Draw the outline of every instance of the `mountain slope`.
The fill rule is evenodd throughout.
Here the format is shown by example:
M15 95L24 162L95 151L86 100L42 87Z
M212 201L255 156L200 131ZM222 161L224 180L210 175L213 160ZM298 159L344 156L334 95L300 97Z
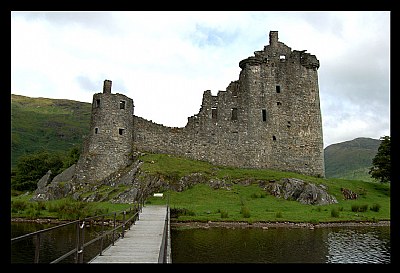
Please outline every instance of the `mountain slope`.
M81 145L83 141L83 136L87 134L89 130L91 111L91 104L77 101L61 99L35 98L11 94L11 167L14 167L19 156L26 154L33 153L43 149L50 151L56 151L65 152L76 145Z
M324 149L325 169L325 174L327 178L336 178L355 179L367 181L374 181L368 173L369 169L372 165L372 161L378 150L381 140L361 137L352 140L330 145Z

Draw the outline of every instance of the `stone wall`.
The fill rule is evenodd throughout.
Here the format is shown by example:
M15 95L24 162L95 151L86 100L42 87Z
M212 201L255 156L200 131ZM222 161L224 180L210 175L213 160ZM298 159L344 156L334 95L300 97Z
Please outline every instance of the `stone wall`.
M93 95L93 104L90 136L85 143L82 155L77 165L77 180L94 182L131 163L133 150L173 154L199 160L204 160L219 165L249 168L267 168L288 171L292 171L315 176L325 176L324 165L322 127L319 95L318 76L319 61L315 56L303 51L293 50L278 40L278 32L270 31L269 43L263 50L254 52L254 55L239 62L240 72L239 79L230 83L224 91L220 91L214 97L209 90L204 91L200 110L196 115L189 117L186 126L181 128L167 127L133 115L133 100L121 94L111 94L111 81L105 80L103 92Z
M293 171L316 176L324 176L322 127L317 70L320 64L315 56L301 51L292 51L290 47L278 41L277 32L270 32L270 45L264 47L264 51L256 51L255 55L239 62L241 69L239 80L230 83L225 91L220 91L213 97L210 90L204 91L201 107L198 114L188 118L188 124L182 128L172 128L153 123L139 117L134 116L134 147L140 150L181 155L198 160L205 160L215 164L254 168L269 168L288 171Z

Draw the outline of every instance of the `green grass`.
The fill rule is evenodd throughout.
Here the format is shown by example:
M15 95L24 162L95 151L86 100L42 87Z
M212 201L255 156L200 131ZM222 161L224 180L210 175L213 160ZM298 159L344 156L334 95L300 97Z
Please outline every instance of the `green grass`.
M32 219L43 218L65 220L75 220L98 215L107 214L114 212L121 212L125 210L133 209L133 205L129 204L116 204L108 202L82 202L74 200L70 198L64 198L56 200L46 201L30 201L32 194L20 195L11 198L11 218L21 218ZM112 218L112 215L105 218ZM117 219L121 219L121 215L117 218Z
M144 171L148 173L155 174L163 175L165 177L173 179L178 179L186 175L197 172L202 173L209 175L213 173L213 165L207 162L203 161L189 160L181 157L164 154L153 154L147 153L139 158L144 162L141 168Z
M146 154L139 157L144 163L141 167L142 172L159 176L170 183L176 183L182 177L191 173L200 173L209 178L224 180L229 186L228 188L212 189L208 184L200 183L190 187L182 192L177 192L169 190L164 191L163 198L150 196L146 201L146 205L157 205L169 203L172 213L177 214L177 221L242 221L250 223L255 222L308 222L313 223L330 222L390 220L390 184L333 178L327 179L308 176L290 172L282 172L270 170L243 169L215 166L207 162L191 160L175 156L160 154ZM328 187L328 192L336 197L338 204L324 205L320 206L312 205L305 205L298 202L277 198L269 194L258 185L260 181L267 182L273 180L277 181L282 178L299 178L311 183L322 184ZM49 201L36 217L57 217L57 213L48 211L49 206L61 206L62 202L72 202L70 206L80 211L81 215L91 215L101 212L111 212L129 208L130 204L112 204L108 202L94 202L89 205L75 204L71 200ZM12 217L34 217L34 208L22 210L15 210L11 212ZM340 188L347 188L358 194L358 200L344 200ZM98 188L100 194L112 192L114 194L128 188L103 186ZM34 206L29 200L32 195L11 196L12 202L18 201ZM364 211L354 211L353 207L365 207L369 208ZM250 185L244 185L239 182L247 180Z
M256 222L260 221L321 222L390 220L390 185L356 180L317 178L290 172L283 172L271 170L243 169L215 166L205 162L185 159L175 156L146 154L140 158L145 162L142 170L152 174L165 175L174 172L177 179L192 172L204 172L207 176L222 179L232 184L231 189L219 189L215 190L205 184L198 184L182 192L166 191L163 199L151 196L148 200L148 204L165 204L168 199L171 209L182 209L190 211L192 215L187 214L179 216L176 220L183 221L237 221ZM299 202L280 199L268 194L258 186L258 181L278 180L285 177L298 178L312 183L323 184L328 187L328 192L336 197L338 204L318 206L300 204ZM340 188L347 188L359 194L358 200L344 200ZM368 210L364 212L352 212L352 206L357 205L362 206L366 204L370 207L380 205L379 211ZM253 182L248 187L236 183L240 180L249 180ZM251 217L244 217L242 210L244 205ZM227 213L227 217L221 217L221 212Z

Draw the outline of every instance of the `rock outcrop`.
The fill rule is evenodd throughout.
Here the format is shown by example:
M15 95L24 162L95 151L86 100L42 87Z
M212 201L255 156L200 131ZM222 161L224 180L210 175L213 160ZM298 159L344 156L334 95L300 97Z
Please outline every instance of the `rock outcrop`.
M338 203L335 197L327 193L327 186L320 184L317 185L312 183L306 182L300 179L292 178L284 178L279 181L265 184L264 189L273 195L279 198L283 198L287 200L295 200L303 204L320 205L325 205L329 204Z

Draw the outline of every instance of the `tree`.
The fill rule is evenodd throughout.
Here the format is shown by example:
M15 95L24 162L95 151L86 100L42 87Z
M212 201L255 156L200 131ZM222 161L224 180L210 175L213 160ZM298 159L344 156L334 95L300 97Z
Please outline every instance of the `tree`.
M385 136L380 138L381 142L380 147L379 145L378 151L374 158L372 162L373 166L370 168L369 173L371 177L378 180L382 183L390 182L391 176L391 156L390 158L391 143L390 136Z
M69 151L65 159L64 158L63 167L65 169L76 163L79 159L80 155L80 146L73 146Z
M52 176L51 178L60 173L62 169L63 165L62 157L57 153L51 153L47 151L41 151L31 154L27 154L22 156L18 158L14 179L12 179L11 188L16 190L23 191L32 191L36 189L38 180L50 170L52 171Z

